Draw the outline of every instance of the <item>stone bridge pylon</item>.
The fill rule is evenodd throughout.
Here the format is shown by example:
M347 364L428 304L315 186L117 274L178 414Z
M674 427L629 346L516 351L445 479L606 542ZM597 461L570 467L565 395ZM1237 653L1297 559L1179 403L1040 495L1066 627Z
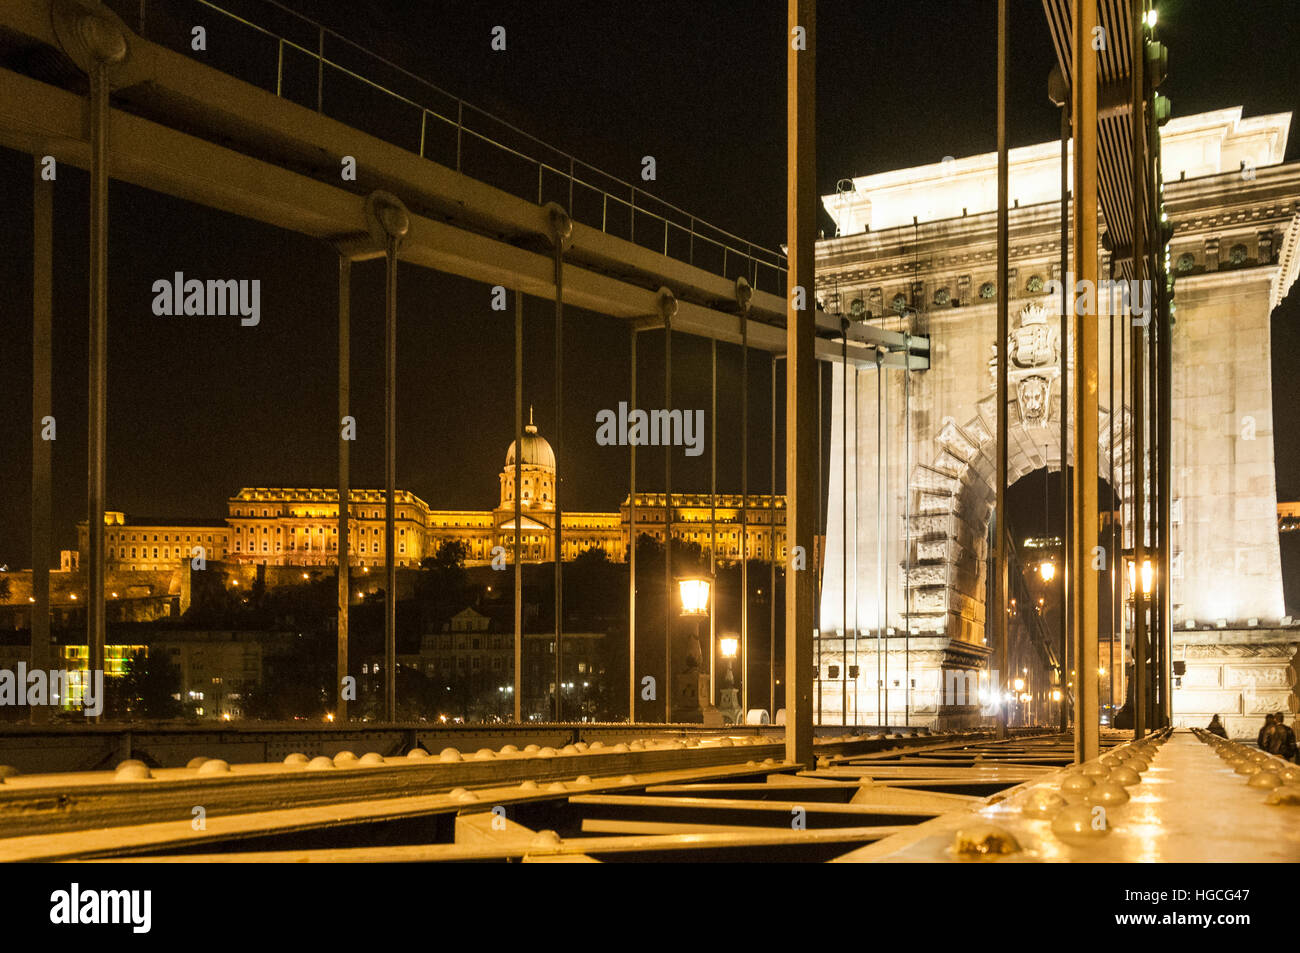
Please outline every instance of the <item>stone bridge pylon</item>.
M994 500L996 396L990 364L995 354L997 294L1009 295L1009 482L1036 470L1060 468L1060 359L1071 350L1059 334L1060 226L1060 144L1054 142L1010 151L1010 265L1007 288L996 288L996 155L988 154L866 176L823 201L839 229L819 244L817 294L831 312L860 315L885 329L930 335L931 369L877 379L874 369L833 366L827 518L818 654L823 722L959 724L975 713L944 696L945 673L987 668L984 596L989 525ZM1300 708L1290 665L1300 637L1283 607L1273 447L1269 317L1300 273L1300 163L1283 163L1291 114L1244 118L1239 107L1171 120L1161 129L1165 206L1175 228L1169 252L1174 285L1170 531L1171 655L1176 671L1172 700L1175 724L1199 724L1218 713L1239 737L1267 711ZM1128 413L1109 414L1119 387L1126 320L1099 294L1095 307L1100 350L1098 478L1112 483L1112 445L1127 447ZM1112 484L1127 527L1133 467L1118 451ZM1109 254L1098 248L1101 277L1110 275Z

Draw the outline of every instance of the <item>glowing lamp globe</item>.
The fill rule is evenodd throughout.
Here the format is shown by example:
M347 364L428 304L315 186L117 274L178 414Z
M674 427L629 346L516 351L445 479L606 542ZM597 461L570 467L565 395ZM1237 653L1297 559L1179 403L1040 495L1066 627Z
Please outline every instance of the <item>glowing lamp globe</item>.
M707 614L709 605L710 579L702 577L686 577L678 580L682 607L682 616L702 616Z

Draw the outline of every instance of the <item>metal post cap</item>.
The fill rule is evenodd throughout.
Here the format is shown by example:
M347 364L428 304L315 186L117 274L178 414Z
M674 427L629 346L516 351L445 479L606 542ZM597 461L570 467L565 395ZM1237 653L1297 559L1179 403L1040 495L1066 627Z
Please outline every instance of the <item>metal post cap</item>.
M549 202L544 207L547 213L548 223L552 234L552 238L566 244L572 239L573 222L566 210L555 202Z
M666 287L661 287L656 294L656 306L657 312L666 322L676 315L678 308L677 300L673 292Z
M737 302L742 311L748 312L752 298L753 290L745 277L741 276L736 279L735 286L735 294Z
M398 242L406 235L410 227L410 215L403 202L396 195L383 191L374 191L367 196L365 202L365 210L368 227L372 237L382 246L386 246L389 241Z
M117 14L97 0L55 0L51 5L51 23L62 50L80 69L88 74L98 68L107 68L111 81L113 74L129 60L129 30Z

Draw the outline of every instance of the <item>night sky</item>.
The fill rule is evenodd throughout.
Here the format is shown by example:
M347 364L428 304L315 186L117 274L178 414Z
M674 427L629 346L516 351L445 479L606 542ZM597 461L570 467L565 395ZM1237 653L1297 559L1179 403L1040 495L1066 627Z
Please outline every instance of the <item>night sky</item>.
M321 243L115 182L110 206L108 507L134 515L221 517L230 494L245 485L335 486L336 479L336 254ZM785 4L709 4L663 0L648 4L291 0L289 6L612 175L634 180L643 154L656 156L658 177L648 190L758 244L775 248L784 238ZM995 147L995 5L990 2L826 2L819 10L818 149L820 190L831 192L837 179L990 151ZM513 315L491 312L486 286L404 265L399 276L398 482L437 508L489 509L498 499L497 477L513 430ZM1160 4L1159 36L1170 48L1170 75L1163 88L1178 116L1240 104L1248 115L1300 109L1300 16L1291 0L1255 0L1249 4L1177 0ZM0 564L30 565L31 159L0 149L0 329ZM85 504L87 176L63 165L55 190L55 549L72 547ZM620 321L566 310L565 507L614 510L627 491L626 449L595 446L594 414L627 398L628 333ZM353 486L382 484L382 264L366 262L353 268L353 409L360 426L353 456ZM1039 2L1013 2L1011 145L1054 139L1059 115L1044 92L1053 54ZM235 318L153 316L151 283L176 271L195 276L261 279L262 324L244 329ZM1299 288L1274 316L1274 389L1279 499L1300 498L1300 392L1289 357L1300 347ZM526 301L525 393L543 436L554 434L553 331L548 302ZM740 489L739 348L721 346L720 363L719 488ZM760 354L751 361L751 492L768 488L769 355ZM709 408L708 344L676 335L673 407ZM662 406L662 338L642 335L639 406ZM686 459L678 450L673 462L675 490L707 490L707 456ZM214 18L189 0L149 0L183 23ZM646 451L639 480L644 488L662 487L662 456ZM266 50L251 46L212 52L250 67ZM491 29L506 26L507 52L490 50ZM1287 159L1300 158L1300 131L1293 127ZM257 18L261 0L230 0Z

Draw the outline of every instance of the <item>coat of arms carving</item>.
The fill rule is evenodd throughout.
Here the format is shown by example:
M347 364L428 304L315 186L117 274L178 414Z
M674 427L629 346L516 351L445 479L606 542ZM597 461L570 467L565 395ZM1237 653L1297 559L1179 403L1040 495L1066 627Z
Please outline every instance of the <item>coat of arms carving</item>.
M1059 327L1048 322L1048 312L1040 305L1031 303L1023 308L1018 315L1018 326L1010 330L1007 341L1008 383L1016 388L1017 403L1022 424L1044 426L1051 420L1052 389L1060 377L1061 344ZM993 344L989 365L990 373L996 385L997 375L997 345Z

